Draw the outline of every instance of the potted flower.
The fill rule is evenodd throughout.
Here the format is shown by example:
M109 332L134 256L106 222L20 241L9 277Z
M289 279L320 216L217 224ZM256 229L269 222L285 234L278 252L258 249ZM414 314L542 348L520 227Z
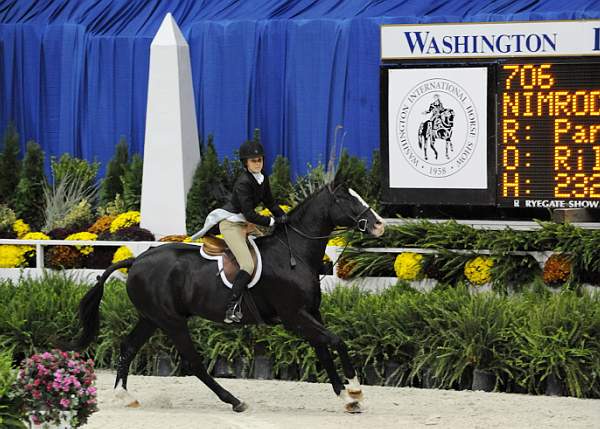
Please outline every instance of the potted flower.
M86 423L89 416L97 410L96 389L93 385L95 378L93 360L83 360L78 353L54 350L40 354L36 354L22 362L17 377L17 389L23 400L24 410L29 416L32 426L47 429L55 427L62 428L76 428Z

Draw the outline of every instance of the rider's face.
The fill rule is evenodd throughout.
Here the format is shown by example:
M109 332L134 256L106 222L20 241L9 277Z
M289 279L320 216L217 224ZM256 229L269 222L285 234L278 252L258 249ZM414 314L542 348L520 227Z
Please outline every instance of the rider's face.
M247 166L248 170L252 173L260 173L263 167L263 157L257 157L255 158L251 158L247 160Z

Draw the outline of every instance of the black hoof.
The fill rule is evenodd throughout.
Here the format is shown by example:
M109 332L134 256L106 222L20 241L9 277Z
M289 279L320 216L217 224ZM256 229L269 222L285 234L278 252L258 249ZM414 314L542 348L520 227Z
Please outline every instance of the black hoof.
M238 404L232 407L234 412L243 412L247 410L248 409L248 405L242 401L241 400Z

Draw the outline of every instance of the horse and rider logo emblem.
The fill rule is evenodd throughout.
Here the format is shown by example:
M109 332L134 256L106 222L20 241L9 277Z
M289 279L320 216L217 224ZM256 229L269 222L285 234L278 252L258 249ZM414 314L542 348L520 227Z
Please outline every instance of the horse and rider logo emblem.
M475 150L479 132L479 122L477 110L469 94L457 83L445 78L434 78L417 83L405 96L397 112L396 130L401 152L410 166L421 174L431 177L447 177L457 173L467 164Z

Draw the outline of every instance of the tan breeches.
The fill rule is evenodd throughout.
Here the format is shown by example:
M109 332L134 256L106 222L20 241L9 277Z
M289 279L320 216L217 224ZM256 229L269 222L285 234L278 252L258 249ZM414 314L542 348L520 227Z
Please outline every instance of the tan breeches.
M231 222L227 220L224 220L219 223L219 227L225 241L235 257L241 269L251 275L254 270L254 262L247 243L247 229L245 223L237 222Z

